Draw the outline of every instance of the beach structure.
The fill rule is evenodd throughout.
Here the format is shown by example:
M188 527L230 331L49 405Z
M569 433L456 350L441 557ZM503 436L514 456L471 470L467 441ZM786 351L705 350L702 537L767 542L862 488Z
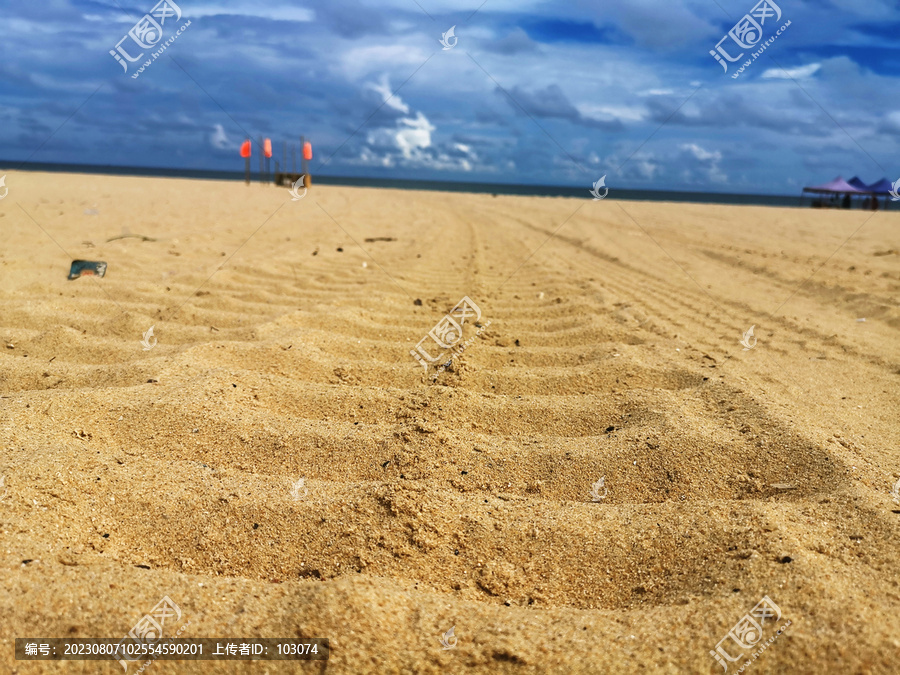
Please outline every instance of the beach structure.
M260 158L259 179L262 184L271 181L280 186L293 184L302 177L304 186L308 189L311 185L311 178L308 167L308 162L312 160L312 146L305 136L300 136L301 160L301 171L297 172L296 159L296 148L292 143L291 152L293 161L292 171L287 171L287 162L288 142L283 142L282 161L280 165L278 161L273 159L273 146L271 138L260 138L256 141L260 149ZM240 155L245 161L245 183L250 184L250 164L252 152L252 141L248 138L240 145ZM270 160L274 161L275 171L271 171Z
M847 181L839 176L833 180L823 184L805 187L803 189L804 196L808 193L812 196L810 205L814 208L852 208L855 202L861 208L876 210L880 208L888 208L890 203L889 197L892 193L892 184L885 177L873 184L866 184L859 177L855 176ZM884 197L884 203L882 207L879 201L880 197Z
M305 136L300 136L301 156L301 168L299 172L297 171L296 160L296 148L291 144L292 164L292 170L287 172L287 142L283 147L283 159L284 165L280 171L276 171L274 177L274 183L279 186L286 185L291 185L302 178L304 187L309 188L311 185L311 177L308 166L308 162L312 160L312 147L311 142L307 140Z

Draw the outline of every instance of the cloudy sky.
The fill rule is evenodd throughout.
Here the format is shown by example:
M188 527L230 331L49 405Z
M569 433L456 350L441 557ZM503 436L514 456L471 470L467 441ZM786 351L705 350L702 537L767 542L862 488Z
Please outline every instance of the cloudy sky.
M630 188L797 194L803 185L857 174L865 181L900 177L900 10L896 1L777 0L777 10L756 11L762 34L737 33L750 49L741 49L728 32L755 7L754 0L299 0L265 3L258 0L176 0L177 8L156 8L162 39L138 24L156 0L46 0L7 4L0 74L0 160L243 170L237 147L246 136L272 138L279 158L282 142L306 133L314 143L312 174L588 186L605 173L607 185ZM710 53L724 37L723 52L739 59L724 68ZM734 78L743 63L769 39L764 52ZM138 68L168 40L165 50L140 73Z

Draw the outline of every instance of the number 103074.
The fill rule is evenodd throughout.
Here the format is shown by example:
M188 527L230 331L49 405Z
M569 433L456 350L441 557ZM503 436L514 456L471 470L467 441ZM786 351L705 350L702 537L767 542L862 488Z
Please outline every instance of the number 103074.
M290 643L284 644L278 643L278 650L279 654L289 655L318 654L317 644L313 643Z

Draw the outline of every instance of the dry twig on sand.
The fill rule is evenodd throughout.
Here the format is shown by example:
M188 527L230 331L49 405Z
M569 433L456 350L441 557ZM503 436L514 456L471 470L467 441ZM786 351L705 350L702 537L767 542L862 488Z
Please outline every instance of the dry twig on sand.
M123 234L107 239L107 243L111 242L115 240L127 238L139 238L145 241L149 241L153 242L158 241L154 238L148 237L144 235L134 234Z

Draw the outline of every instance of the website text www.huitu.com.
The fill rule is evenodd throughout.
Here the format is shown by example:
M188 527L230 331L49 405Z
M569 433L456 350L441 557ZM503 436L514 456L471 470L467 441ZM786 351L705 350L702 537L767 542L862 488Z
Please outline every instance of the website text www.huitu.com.
M758 50L752 53L750 58L731 76L734 79L738 78L746 68L762 54L792 23L789 19L782 27L777 30L775 34L760 46Z
M769 640L763 643L762 646L752 653L748 659L737 672L738 674L742 673L756 660L757 660L768 647L773 644L778 637L793 623L789 619Z
M191 21L189 19L183 26L176 31L174 35L163 43L157 51L150 54L151 58L145 61L131 77L135 79L140 76L141 73L167 49L167 47L175 41L185 29L191 25Z

